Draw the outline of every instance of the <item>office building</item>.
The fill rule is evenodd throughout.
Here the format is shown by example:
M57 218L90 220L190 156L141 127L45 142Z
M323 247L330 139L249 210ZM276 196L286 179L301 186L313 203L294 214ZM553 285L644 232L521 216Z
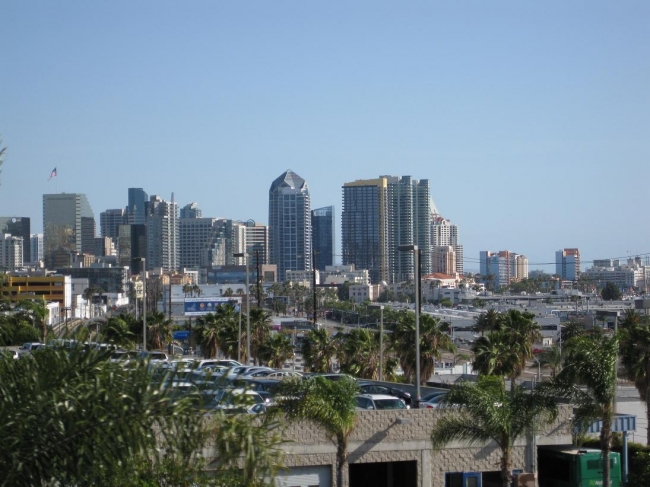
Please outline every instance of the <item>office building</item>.
M117 246L120 226L128 224L128 216L127 209L109 209L100 213L100 231L101 237L110 238L115 246Z
M187 218L202 218L202 213L197 203L193 202L186 205L180 209L180 219Z
M32 262L30 239L31 233L30 217L0 217L0 235L8 234L14 237L20 237L23 241L23 262Z
M145 224L130 224L120 226L118 232L118 256L117 260L118 266L125 267L130 267L132 274L136 275L141 273L144 270L142 264L142 259L146 260L147 254L147 229Z
M238 265L244 263L244 258L234 257L235 253L244 253L246 248L246 226L242 223L229 219L191 217L179 219L179 239L181 268L205 268L220 265Z
M133 224L146 224L146 208L148 201L148 194L141 188L128 188L128 198L127 213L128 223Z
M556 252L556 274L563 280L569 280L573 281L577 280L580 274L580 253L578 248L565 248L567 249L560 250Z
M485 282L488 289L497 290L503 287L507 287L513 282L523 279L528 278L528 260L525 256L508 251L501 251L496 253L489 251L480 251L480 272Z
M312 210L311 222L312 226L312 251L315 256L316 270L324 271L326 267L334 265L335 239L335 214L334 205Z
M179 242L178 205L174 201L173 193L171 202L163 200L157 196L151 196L147 206L147 250L146 269L152 269L159 268L166 272L178 271L180 267Z
M253 221L246 222L246 251L251 257L251 262L256 264L263 265L268 264L268 244L269 235L268 226L254 223Z
M432 273L451 275L456 275L456 255L453 247L449 245L443 245L439 246L437 245L432 247Z
M72 255L81 253L94 254L95 223L94 216L86 195L76 193L62 194L43 194L44 256L46 267L51 268L65 267L70 265Z
M288 170L274 180L269 190L269 261L278 266L278 279L285 282L287 270L311 270L312 239L311 228L311 210L309 189L306 181L291 170Z
M43 234L30 234L30 262L37 262L43 260L43 248L44 250L43 241Z

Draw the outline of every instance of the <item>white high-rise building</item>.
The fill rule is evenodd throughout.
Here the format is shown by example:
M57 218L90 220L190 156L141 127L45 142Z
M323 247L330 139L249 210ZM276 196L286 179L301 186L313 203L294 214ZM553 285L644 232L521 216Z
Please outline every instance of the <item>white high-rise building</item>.
M44 239L43 238L43 234L30 234L30 249L31 261L34 262L43 261L43 248L44 250L43 243Z
M0 269L9 271L13 271L23 266L23 238L10 235L11 234L2 234L0 237Z
M151 196L148 206L147 225L147 256L146 265L148 269L161 268L166 272L172 272L180 269L179 249L178 206L174 201L172 193L172 202L165 201L156 196Z
M458 227L450 222L450 220L446 219L438 214L431 214L431 246L450 246L454 249L456 265L455 272L462 275L464 271L463 256L464 258L463 247L459 241L459 232Z

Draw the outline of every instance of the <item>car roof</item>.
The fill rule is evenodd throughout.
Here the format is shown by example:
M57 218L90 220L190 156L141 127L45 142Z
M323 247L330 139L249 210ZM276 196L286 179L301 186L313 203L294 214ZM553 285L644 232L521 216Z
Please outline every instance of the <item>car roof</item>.
M362 394L358 396L369 398L369 399L375 400L387 400L385 399L394 400L402 400L398 398L397 397L383 394Z

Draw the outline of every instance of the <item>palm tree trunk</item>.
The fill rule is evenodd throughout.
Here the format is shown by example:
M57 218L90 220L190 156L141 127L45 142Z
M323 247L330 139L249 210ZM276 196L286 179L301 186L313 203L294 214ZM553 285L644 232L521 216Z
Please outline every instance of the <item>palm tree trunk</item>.
M501 476L502 478L502 487L510 487L512 482L511 467L510 469L511 461L511 448L509 445L502 448Z
M337 437L337 455L336 459L337 463L336 467L337 471L337 480L336 487L343 487L343 477L344 467L346 463L347 459L347 439L344 435L340 434Z
M600 440L603 459L603 480L602 487L610 487L610 463L609 459L611 450L611 426L613 406L610 402L606 408L603 415L603 423L601 431Z

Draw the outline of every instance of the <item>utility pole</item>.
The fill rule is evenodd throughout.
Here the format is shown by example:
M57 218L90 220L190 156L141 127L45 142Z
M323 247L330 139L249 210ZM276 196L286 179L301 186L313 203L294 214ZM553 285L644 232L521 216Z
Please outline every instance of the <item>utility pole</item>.
M313 280L312 284L313 290L313 326L316 330L317 320L317 301L316 278L316 258L317 252L312 250L313 272Z
M259 254L259 250L257 249L255 250L256 260L256 294L258 306L258 308L262 308L261 297L261 286L260 275Z

